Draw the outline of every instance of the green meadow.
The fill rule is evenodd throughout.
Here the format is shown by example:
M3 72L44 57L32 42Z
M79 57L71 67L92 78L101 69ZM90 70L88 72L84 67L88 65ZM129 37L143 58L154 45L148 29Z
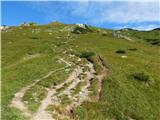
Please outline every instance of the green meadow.
M17 92L22 88L30 84L46 75L50 72L65 67L65 63L59 61L60 58L64 58L74 64L70 67L57 71L43 81L39 82L24 94L23 100L27 102L30 110L34 112L36 111L47 94L46 89L51 87L53 85L59 84L65 80L77 65L85 63L87 62L85 60L80 63L76 62L81 53L89 51L97 55L101 56L108 69L107 75L102 84L102 92L98 101L84 101L81 105L74 109L76 115L75 119L80 120L160 120L160 74L160 30L156 29L151 31L139 31L130 29L117 31L105 29L89 26L87 29L80 33L74 32L71 29L75 27L76 25L57 23L51 23L46 25L14 26L2 31L1 35L2 51L2 65L1 96L2 120L27 120L27 118L21 114L21 111L10 106L12 100ZM94 100L94 95L97 94L97 82L93 80L93 86L89 89L95 91L90 95ZM85 82L77 84L77 88L72 94L78 93ZM72 102L62 96L63 100L64 104ZM126 36L132 40L129 40L124 37L118 37L113 35L114 32L117 35ZM69 57L67 53L75 55L75 57ZM68 87L67 83L64 87ZM77 28L76 30L82 31Z

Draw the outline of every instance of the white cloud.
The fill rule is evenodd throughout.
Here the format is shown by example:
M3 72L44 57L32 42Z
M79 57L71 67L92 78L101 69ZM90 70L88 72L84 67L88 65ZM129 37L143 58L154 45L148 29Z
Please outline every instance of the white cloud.
M97 2L93 4L93 2L86 2L84 6L79 6L74 10L73 8L73 13L88 18L89 22L94 24L98 24L98 25L110 23L123 24L130 25L127 27L132 27L133 29L144 30L150 30L155 28L160 27L160 2L154 2L154 0L151 2L152 1L146 2L149 0L141 0L141 2L131 2L132 1L137 1L135 0L130 0L130 2L102 2ZM159 23L157 24L153 24L153 22ZM147 23L145 24L140 24L142 23ZM134 25L134 23L136 24L138 25ZM127 1L129 0L125 0Z
M102 2L91 0L81 0L79 1L75 0L71 0L74 1L78 1L73 5L68 2L68 4L64 4L63 8L61 8L53 10L53 8L50 4L50 2L34 2L34 6L38 8L37 10L41 10L46 11L49 16L54 16L53 12L55 12L56 17L58 17L58 13L57 15L56 13L64 12L62 14L66 11L70 11L70 12L72 15L81 17L89 20L90 22L95 23L113 22L120 23L141 22L160 21L160 2L159 2L156 0L99 0ZM112 2L114 1L122 1L120 2ZM111 2L106 2L109 1ZM123 2L126 1L128 2ZM134 2L137 1L139 2Z
M122 23L135 22L143 22L148 21L146 22L153 21L160 21L160 11L159 4L155 2L151 3L146 3L148 2L144 3L132 2L128 2L123 4L119 4L119 6L114 7L114 6L110 9L106 9L102 15L102 19L100 19L102 22L107 21Z
M83 17L88 19L93 23L101 23L108 22L125 23L144 22L156 21L160 21L160 2L159 2L156 0L139 0L139 2L136 1L138 0L123 0L119 2L112 2L116 0L112 0L109 2L104 1L100 0L102 2L97 2L83 1L77 2L77 4L71 10L74 15ZM128 2L123 2L125 1L130 1Z
M45 18L47 22L47 20L53 20L51 21L58 19L62 20L62 18L71 20L70 19L70 17L76 18L75 21L79 21L76 19L79 18L84 23L101 26L101 25L111 23L125 25L131 25L127 27L129 27L141 29L151 29L155 27L160 27L155 24L152 24L152 22L159 22L160 24L160 2L157 0L102 0L96 1L92 0L82 0L75 2L71 2L71 0L70 1L62 4L63 2L59 8L55 5L61 3L61 2L53 4L53 2L34 2L31 6L35 7L38 11L44 12L46 14ZM148 23L142 25L138 24L138 26L134 25L135 22L135 24L139 23L143 23L146 22ZM115 2L115 1L119 1L120 2Z

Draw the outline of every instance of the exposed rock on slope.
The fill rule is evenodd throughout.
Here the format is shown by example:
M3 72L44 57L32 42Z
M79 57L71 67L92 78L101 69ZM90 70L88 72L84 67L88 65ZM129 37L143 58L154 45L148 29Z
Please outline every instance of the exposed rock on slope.
M118 38L118 39L120 38L133 42L135 41L133 40L127 36L121 34L121 31L113 31L113 36L114 38ZM126 30L128 30L127 28Z
M85 24L77 24L73 27L72 28L71 32L73 33L80 34L89 32L93 31Z

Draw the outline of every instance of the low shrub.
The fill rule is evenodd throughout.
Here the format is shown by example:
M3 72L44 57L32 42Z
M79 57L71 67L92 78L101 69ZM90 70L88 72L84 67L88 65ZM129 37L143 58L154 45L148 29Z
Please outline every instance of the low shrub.
M160 39L145 39L146 41L152 45L158 45L159 47L160 43Z
M93 52L82 52L80 55L81 58L87 58L87 59L96 54Z
M155 41L150 43L153 45L160 45L160 42L159 41Z
M30 39L40 39L37 37L30 37Z
M116 53L125 54L126 53L125 50L117 50Z
M150 78L149 75L144 72L140 72L138 73L134 73L133 75L134 79L145 82L149 81Z

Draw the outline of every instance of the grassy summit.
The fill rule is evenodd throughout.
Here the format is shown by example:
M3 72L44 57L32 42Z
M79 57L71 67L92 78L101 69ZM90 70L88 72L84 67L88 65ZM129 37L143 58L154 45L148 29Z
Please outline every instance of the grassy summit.
M75 119L86 120L132 120L130 119L139 120L158 120L160 117L160 91L160 78L159 74L160 68L160 30L156 29L151 31L140 31L129 29L125 29L116 31L98 28L90 26L83 27L71 24L71 25L56 22L45 25L32 25L14 26L2 31L2 120L28 120L29 118L25 117L19 109L10 106L12 100L17 92L21 90L24 87L33 83L38 79L44 78L43 79L38 82L27 91L22 99L27 106L29 110L35 113L41 104L41 102L47 95L47 91L64 82L77 66L81 67L82 71L77 78L80 79L77 83L77 87L71 89L71 95L78 94L87 82L87 78L85 72L90 69L86 65L89 59L94 64L94 68L97 73L96 75L101 73L101 66L98 62L101 58L108 69L107 75L101 86L102 88L98 100L93 101L91 100L86 100L79 106L78 106L71 111L71 117L66 119L70 119L74 116ZM56 110L61 114L64 112L63 108L74 101L74 99L69 99L69 97L64 95L60 95L61 92L69 87L72 83L72 81L64 84L63 87L59 88L59 93L55 93L58 99L62 100L62 106L58 106L50 105L48 109L51 111ZM91 79L91 86L87 90L92 91L89 95L93 99L97 97L93 97L98 94L98 83L97 78ZM49 77L45 77L49 72L54 72ZM53 113L53 117L60 118ZM101 56L98 60L96 56ZM64 102L61 98L65 99Z

